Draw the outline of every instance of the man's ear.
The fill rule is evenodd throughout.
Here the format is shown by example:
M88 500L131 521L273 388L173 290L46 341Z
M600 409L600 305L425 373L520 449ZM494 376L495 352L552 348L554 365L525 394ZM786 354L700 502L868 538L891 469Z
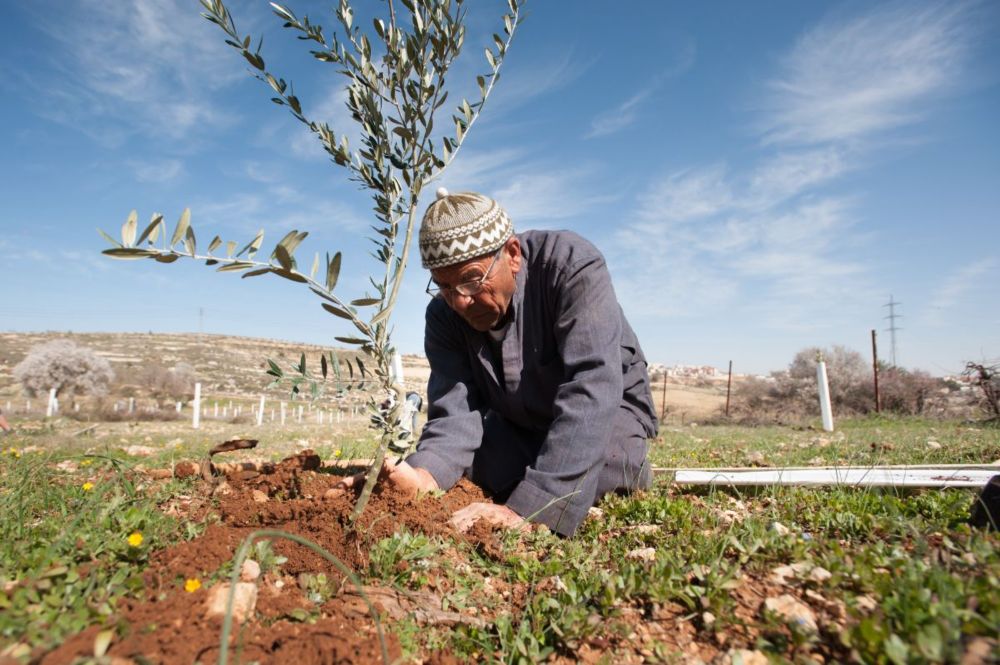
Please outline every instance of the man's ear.
M523 257L521 251L519 239L515 236L512 236L507 242L505 246L504 251L508 254L508 258L512 273L516 275L520 271Z

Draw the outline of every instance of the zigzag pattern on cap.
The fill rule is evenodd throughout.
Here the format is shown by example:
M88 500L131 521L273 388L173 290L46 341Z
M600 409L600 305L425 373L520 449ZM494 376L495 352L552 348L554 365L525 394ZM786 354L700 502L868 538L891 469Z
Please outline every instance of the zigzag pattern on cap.
M419 234L419 245L423 267L432 269L460 263L492 252L501 247L514 232L511 221L501 206L490 198L474 192L450 194L443 187L437 191L437 200L429 206L423 218Z
M464 234L460 237L449 240L443 240L433 243L421 243L420 247L424 266L428 268L444 267L486 254L501 247L512 234L513 230L509 222L504 215L505 224L488 226L475 235L468 235Z

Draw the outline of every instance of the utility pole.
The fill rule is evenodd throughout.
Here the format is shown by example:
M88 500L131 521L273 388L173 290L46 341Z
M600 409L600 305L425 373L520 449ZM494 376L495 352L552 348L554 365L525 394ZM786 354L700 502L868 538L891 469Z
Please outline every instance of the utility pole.
M890 295L890 301L883 306L889 308L889 315L884 318L889 320L891 326L885 330L890 332L891 358L893 366L897 366L897 357L896 353L897 347L896 332L903 329L896 326L896 319L902 318L902 315L896 314L896 307L902 304L893 300L893 295Z
M880 399L879 384L878 380L879 376L878 365L877 338L876 332L873 328L871 334L873 361L874 390L875 406L876 413L880 413Z

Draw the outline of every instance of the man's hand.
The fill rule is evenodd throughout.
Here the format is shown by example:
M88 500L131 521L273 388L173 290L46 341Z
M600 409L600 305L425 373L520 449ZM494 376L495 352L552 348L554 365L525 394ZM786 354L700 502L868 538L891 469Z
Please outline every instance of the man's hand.
M394 465L389 459L385 459L379 474L378 483L386 482L400 492L413 496L421 492L428 492L439 488L437 483L431 474L424 469L410 466L407 462L402 461ZM332 498L342 495L352 488L364 486L366 473L362 473L346 478L325 493L326 498Z
M506 528L523 529L530 525L519 515L508 507L491 503L477 502L456 511L449 521L450 525L460 532L465 533L480 519L485 519L488 523Z

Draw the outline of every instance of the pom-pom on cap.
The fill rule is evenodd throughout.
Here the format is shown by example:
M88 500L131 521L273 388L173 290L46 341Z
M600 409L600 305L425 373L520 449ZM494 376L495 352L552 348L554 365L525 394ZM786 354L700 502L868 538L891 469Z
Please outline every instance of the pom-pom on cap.
M512 224L507 214L497 202L490 198L474 192L462 192L451 194L443 186L436 191L437 197L424 214L419 233L419 244L423 267L433 269L456 264L495 252L514 234Z

